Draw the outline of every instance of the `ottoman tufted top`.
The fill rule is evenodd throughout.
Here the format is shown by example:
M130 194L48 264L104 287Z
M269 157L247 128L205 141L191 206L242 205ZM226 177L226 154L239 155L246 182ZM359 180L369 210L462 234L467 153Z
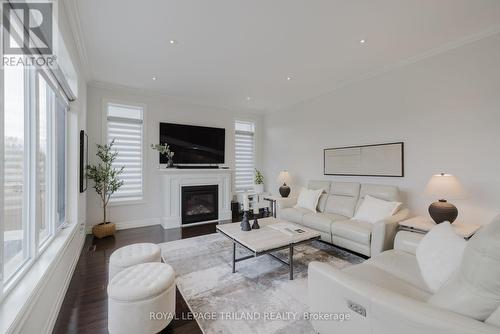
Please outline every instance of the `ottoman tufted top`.
M157 261L160 257L160 248L158 245L150 243L138 243L122 247L112 253L109 260L112 265L120 267L128 267L136 264L148 262L153 262Z
M127 268L120 272L112 279L107 288L108 296L116 300L129 302L149 299L157 296L172 286L175 282L175 274L173 268L168 264L157 262L143 263Z

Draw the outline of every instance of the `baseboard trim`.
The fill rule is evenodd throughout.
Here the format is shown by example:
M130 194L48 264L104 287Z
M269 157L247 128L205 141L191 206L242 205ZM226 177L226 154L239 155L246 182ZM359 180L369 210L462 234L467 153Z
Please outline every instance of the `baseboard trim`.
M161 225L161 219L159 218L149 218L147 219L132 220L128 221L115 222L116 228L117 230L121 230L133 228L143 227L157 225ZM86 228L86 233L91 235L92 231L92 226L94 225L87 225Z

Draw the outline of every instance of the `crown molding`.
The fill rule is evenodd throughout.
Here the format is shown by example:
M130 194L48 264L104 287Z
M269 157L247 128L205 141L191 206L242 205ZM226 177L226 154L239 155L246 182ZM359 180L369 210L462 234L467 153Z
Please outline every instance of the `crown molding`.
M276 112L288 109L295 106L318 98L329 94L348 86L371 79L376 77L396 70L419 62L447 52L496 35L500 33L500 25L498 25L474 34L468 35L458 40L446 43L438 47L419 54L380 68L360 75L354 78L345 80L322 92L313 96L300 100L283 107L272 110L269 112Z
M63 7L68 18L69 25L72 33L77 50L79 56L83 74L86 80L84 81L88 81L92 78L92 74L89 61L88 54L85 46L83 29L82 29L77 1L78 0L67 0L62 2L64 3Z
M260 115L266 113L266 110L236 107L222 104L219 105L186 99L164 93L164 92L139 88L108 82L96 80L89 80L88 86L96 88L105 89L143 97L158 98L165 98L175 102L189 104L201 107L220 109L219 110L233 113L238 112L243 112L251 114Z

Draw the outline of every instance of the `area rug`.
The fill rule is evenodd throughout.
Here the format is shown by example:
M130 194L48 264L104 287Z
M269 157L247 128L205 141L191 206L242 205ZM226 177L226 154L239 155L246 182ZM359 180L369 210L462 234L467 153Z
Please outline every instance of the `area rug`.
M208 235L160 244L164 261L172 266L176 273L176 285L191 309L191 314L180 316L184 318L194 317L205 334L222 333L237 333L241 334L252 333L315 333L306 316L308 311L307 300L307 265L312 261L326 262L339 269L363 262L363 258L318 241L294 247L294 280L289 280L289 268L278 261L266 255L236 263L236 273L232 274L232 242L222 235L216 233ZM287 261L287 250L275 253L280 257ZM248 255L246 251L238 247L238 257Z

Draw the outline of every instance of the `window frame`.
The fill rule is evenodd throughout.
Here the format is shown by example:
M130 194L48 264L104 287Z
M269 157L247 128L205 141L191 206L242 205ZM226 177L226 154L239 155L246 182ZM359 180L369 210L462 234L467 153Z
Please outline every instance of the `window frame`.
M234 149L233 147L234 157L234 170L233 185L234 193L238 194L247 192L252 190L237 190L236 185L236 136L237 132L236 127L236 123L249 123L253 124L253 164L254 170L258 165L258 158L257 160L258 152L258 147L257 149L258 142L257 138L258 128L257 120L254 119L237 117L233 119L233 141Z
M139 205L147 203L146 196L147 181L146 164L148 160L147 147L146 143L147 137L147 104L136 102L130 100L109 98L102 98L101 119L101 144L108 144L108 104L120 105L126 107L136 107L142 109L142 146L141 144L142 152L142 171L141 175L142 181L142 194L141 199L131 199L121 198L111 199L108 204L108 207L131 205Z
M39 76L43 77L47 84L54 93L54 103L58 98L66 105L65 112L69 112L69 102L65 95L48 72L37 68L28 68L24 67L24 150L23 155L25 172L23 176L23 235L26 245L23 251L26 257L13 274L5 281L3 256L4 248L4 233L3 226L0 232L0 254L2 258L0 272L0 302L16 287L18 283L36 262L57 236L61 229L68 221L68 195L69 191L68 176L68 164L66 164L64 173L65 183L65 223L56 228L55 214L56 210L54 198L57 190L53 183L57 174L57 163L54 159L55 145L54 137L50 137L49 160L52 165L50 178L46 182L48 186L47 191L50 196L50 207L52 212L47 215L49 219L46 223L49 229L49 235L40 243L39 237L40 225L36 218L38 214L38 196L37 157L39 150L38 134L39 128ZM3 179L4 140L3 135L0 143L2 147L1 155L2 163L2 183ZM68 158L68 135L65 139L65 157ZM4 127L4 108L2 109L0 126ZM68 132L68 117L66 113L65 128L66 135ZM0 203L3 207L4 201L4 195L2 191ZM1 101L4 106L3 88L1 94ZM4 85L4 76L2 70L1 81ZM50 122L53 128L54 118Z
M49 217L49 236L42 241L38 240L40 229L37 223L36 239L36 245L38 249L35 254L37 258L51 243L58 233L68 222L68 164L65 164L64 177L65 195L65 213L64 222L59 224L57 215L58 189L56 185L58 175L57 154L58 150L57 145L57 140L52 138L49 147L49 161L54 165L50 172L49 182L45 182L51 187L50 196L50 206L53 210ZM65 130L65 145L64 150L66 159L68 156L68 122L69 102L62 91L45 71L37 70L35 73L35 87L39 87L39 78L43 77L48 87L52 89L54 93L53 101L53 113L51 117L49 132L57 133L56 116L58 98L65 104L65 114L66 112L64 132ZM36 107L37 111L36 124L37 134L35 139L37 140L36 150L38 154L38 135L39 115L38 111L39 105L39 90L36 88ZM36 181L35 185L39 184Z

